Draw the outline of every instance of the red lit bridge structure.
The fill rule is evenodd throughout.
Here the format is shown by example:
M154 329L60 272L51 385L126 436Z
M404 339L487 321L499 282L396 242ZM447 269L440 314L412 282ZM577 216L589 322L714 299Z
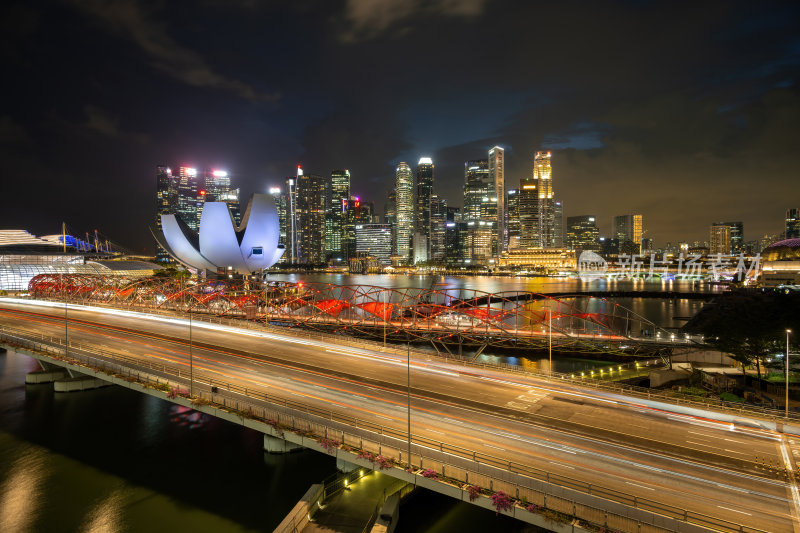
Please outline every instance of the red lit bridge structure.
M610 299L583 295L560 295L556 297L531 292L513 291L494 293L462 288L389 288L367 285L340 285L325 283L262 282L239 280L183 280L164 277L130 278L111 276L42 274L36 276L29 282L29 294L36 298L67 301L71 303L102 304L129 309L154 309L260 321L289 328L301 328L343 335L384 339L388 342L430 343L437 349L451 353L464 347L477 348L479 353L489 346L511 349L546 350L550 345L555 351L636 354L666 353L673 348L701 344L701 340L668 331Z

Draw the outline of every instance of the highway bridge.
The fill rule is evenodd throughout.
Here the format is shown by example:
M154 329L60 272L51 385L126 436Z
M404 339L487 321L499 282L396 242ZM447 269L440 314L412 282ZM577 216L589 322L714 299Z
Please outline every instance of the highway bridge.
M0 300L0 340L6 346L46 362L156 395L361 465L386 463L384 472L468 501L471 485L484 492L473 503L490 506L489 493L501 491L525 504L508 511L521 520L555 529L559 522L578 524L576 530L659 531L780 532L798 530L799 503L795 458L800 455L800 422L780 419L775 414L717 410L587 387L564 376L540 376L448 361L426 354L363 342L361 348L348 345L340 338L261 327L239 327L117 309L4 297Z
M176 311L222 317L236 317L283 326L395 342L426 343L451 354L466 347L482 352L486 347L523 350L552 350L572 353L599 352L626 355L667 354L676 347L703 345L703 338L666 330L609 298L583 294L562 294L557 296L523 291L492 293L470 289L450 289L388 288L366 285L339 285L328 283L259 282L236 280L193 281L164 278L128 278L79 275L38 275L30 281L29 291L35 298L137 309Z

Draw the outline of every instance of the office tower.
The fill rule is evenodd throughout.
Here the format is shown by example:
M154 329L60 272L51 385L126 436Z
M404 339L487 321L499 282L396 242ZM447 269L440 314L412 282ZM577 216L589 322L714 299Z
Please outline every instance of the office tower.
M620 253L637 254L641 254L641 241L643 234L643 216L635 213L630 215L614 216L614 237L618 240Z
M286 239L286 204L287 196L282 193L282 189L279 187L271 187L267 190L272 197L278 213L279 229L279 244L286 245L287 240ZM287 258L287 253L284 253L279 261L280 262L286 262L291 259Z
M429 260L436 262L440 262L444 261L445 253L445 225L447 221L447 216L448 208L446 200L435 194L431 196L431 222L429 242Z
M215 169L204 173L204 183L203 190L206 192L203 195L201 190L202 203L222 201L226 203L236 226L241 225L241 210L239 200L239 188L235 189L231 188L230 178L227 171ZM200 208L200 215L202 212L202 205Z
M325 240L326 256L330 258L344 259L342 240L347 210L350 197L350 170L345 169L331 171L330 190L330 196L328 200L328 209L326 215L326 225Z
M785 239L800 238L800 209L796 208L791 208L787 210L785 220Z
M554 213L553 236L553 247L563 247L564 243L564 228L563 205L562 201L554 201Z
M302 168L298 166L297 175L287 178L287 251L292 263L299 264L321 263L325 261L325 217L327 202L328 179L322 176L304 173Z
M462 212L460 208L455 206L447 206L446 213L446 218L447 222L461 222L463 219Z
M415 225L415 232L420 233L428 238L427 240L426 261L430 256L430 243L431 219L431 198L433 189L434 177L434 166L431 158L423 157L418 162L416 178L416 202Z
M537 229L537 235L534 239L534 246L549 247L555 247L555 201L553 195L551 153L540 151L535 154L532 178L537 187L538 201L536 217Z
M397 167L395 176L397 229L395 235L396 239L395 248L396 255L400 256L404 262L408 263L411 259L411 242L414 229L413 179L413 175L411 170L407 163L401 162Z
M519 248L523 250L528 250L534 247L541 246L538 236L539 227L538 220L538 207L539 203L538 186L532 176L520 180L520 185L518 202L519 232Z
M448 220L445 225L445 255L444 262L449 266L461 266L464 262L464 235L466 232L467 223L452 220Z
M476 220L480 220L483 212L487 211L486 207L482 207L489 203L490 196L489 169L488 160L470 160L465 163L465 172L464 195L462 217L464 221Z
M178 177L172 174L170 167L166 166L157 166L156 183L157 181L156 194L156 203L155 226L158 232L162 231L161 220L161 215L176 213L178 194ZM171 257L161 246L157 246L156 255L157 262L171 262Z
M465 223L465 230L462 234L464 250L463 248L464 262L473 265L481 265L496 264L494 257L495 257L497 238L497 225L496 221L489 221L481 220L479 221L470 221Z
M179 168L178 183L178 192L176 213L181 220L192 230L197 231L199 226L199 206L200 202L198 199L200 189L198 185L199 180L198 173L196 168L181 166Z
M396 191L393 187L389 192L386 201L384 205L384 222L392 225L394 231L395 231L396 219Z
M589 250L600 250L599 235L599 230L596 223L596 217L593 215L582 215L567 217L567 222L566 243L567 247L578 251Z
M509 251L519 249L520 245L520 228L519 207L520 189L509 189L506 194L506 199L505 203L506 209L505 219L506 237L506 241L504 249Z
M719 254L730 255L731 247L731 227L726 223L713 223L710 228L710 239L709 254L714 255Z
M736 222L724 222L714 223L714 225L726 225L730 227L730 253L737 254L744 252L743 226L743 222L738 221Z
M372 202L368 202L362 201L358 196L351 196L348 200L342 234L342 253L345 260L349 259L356 256L356 233L355 229L357 225L371 224L374 211L374 206Z
M496 205L495 216L492 220L496 221L495 249L494 253L496 257L502 252L505 239L504 215L505 211L505 190L504 167L504 149L500 147L496 146L489 150L488 157L489 181L493 188L491 191L491 199Z
M381 264L386 265L391 265L392 245L392 228L390 224L358 224L354 226L355 232L355 254L359 257L366 257L370 256L378 259Z

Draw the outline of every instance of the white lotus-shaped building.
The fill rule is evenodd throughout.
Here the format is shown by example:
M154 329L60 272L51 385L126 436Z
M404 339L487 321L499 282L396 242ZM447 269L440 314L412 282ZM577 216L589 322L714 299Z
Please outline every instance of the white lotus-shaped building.
M186 266L202 271L252 273L270 267L278 261L284 252L284 246L279 243L279 222L277 210L272 198L265 194L254 194L250 198L240 226L236 226L225 202L206 202L203 207L198 234L191 230L174 214L161 215L162 233L156 235L157 242L175 259Z

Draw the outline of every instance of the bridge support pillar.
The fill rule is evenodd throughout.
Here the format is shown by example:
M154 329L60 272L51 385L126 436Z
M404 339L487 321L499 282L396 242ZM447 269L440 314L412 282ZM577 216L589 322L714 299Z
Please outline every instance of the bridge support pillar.
M112 383L71 370L67 370L68 377L65 376L63 379L58 379L54 381L54 392L69 392L90 390L112 385Z
M264 437L264 450L269 453L280 454L292 452L304 448L300 445L291 443L283 439L265 434Z
M26 384L35 384L50 383L67 378L68 376L66 369L60 368L55 368L53 369L46 369L38 371L33 371L27 374L25 380Z
M336 464L337 468L340 472L347 473L351 472L361 467L358 465L351 463L339 458L337 458Z

